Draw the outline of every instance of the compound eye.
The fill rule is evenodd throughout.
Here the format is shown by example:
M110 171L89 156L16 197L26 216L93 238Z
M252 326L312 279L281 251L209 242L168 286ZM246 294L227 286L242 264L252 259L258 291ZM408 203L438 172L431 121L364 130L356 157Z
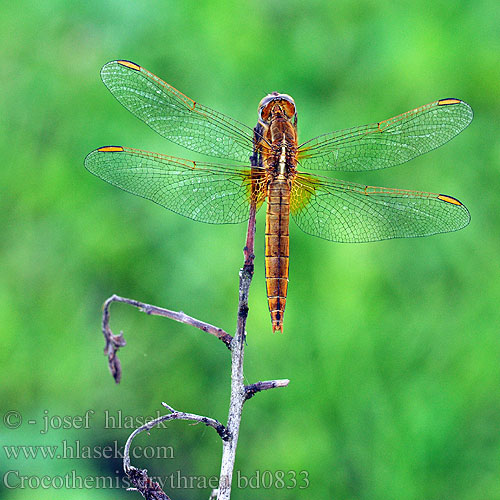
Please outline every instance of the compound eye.
M282 102L282 106L284 110L285 113L289 119L293 118L296 112L295 105L294 103L284 99Z
M269 119L273 106L273 102L280 93L272 92L264 97L259 104L259 119L265 123L268 123Z
M269 105L264 105L260 107L259 112L259 117L262 122L267 123L268 123L270 112L270 108L272 107L268 104Z

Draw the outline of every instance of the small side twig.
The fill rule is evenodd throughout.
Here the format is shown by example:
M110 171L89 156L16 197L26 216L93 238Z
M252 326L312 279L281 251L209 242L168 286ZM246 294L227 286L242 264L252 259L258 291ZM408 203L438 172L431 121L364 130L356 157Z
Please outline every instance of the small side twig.
M245 386L244 391L245 389L245 401L251 398L258 392L275 388L283 387L287 387L290 381L289 379L279 379L281 380L260 381L256 383L249 385Z
M136 307L141 311L149 315L166 317L173 320L190 325L215 336L224 343L226 347L230 348L233 337L222 329L205 322L199 320L186 314L181 311L177 312L131 299L119 296L114 294L105 301L103 306L102 331L106 341L104 352L108 357L108 364L116 383L119 383L121 376L121 365L117 355L119 348L127 345L121 331L119 335L114 335L109 326L110 318L110 305L114 302L121 302Z
M229 438L226 427L221 423L215 419L208 417L195 414L177 411L167 404L163 403L161 404L170 411L170 414L164 415L148 422L132 432L126 442L124 449L124 454L123 465L125 473L127 473L130 466L130 447L133 440L137 435L145 431L149 431L160 423L171 420L187 420L202 423L210 427L214 428L223 441Z

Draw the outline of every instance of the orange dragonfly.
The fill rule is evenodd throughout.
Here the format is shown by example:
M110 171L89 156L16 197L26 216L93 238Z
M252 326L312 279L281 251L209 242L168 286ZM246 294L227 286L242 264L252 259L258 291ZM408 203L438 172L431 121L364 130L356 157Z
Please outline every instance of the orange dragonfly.
M288 282L289 256L289 216L306 233L337 242L367 242L393 238L425 236L462 229L469 223L470 215L465 206L454 197L443 194L367 186L297 171L298 166L314 170L367 171L398 165L443 145L467 127L473 118L473 111L467 103L455 98L442 99L380 122L324 134L299 145L297 134L297 114L294 100L288 94L270 93L259 104L257 126L253 129L189 98L141 66L125 59L106 63L101 72L102 81L120 103L162 136L195 152L241 163L237 165L193 161L121 146L104 146L90 153L85 160L86 169L100 178L126 191L151 200L172 211L200 222L220 224L248 221L250 204L258 210L267 199L265 243L266 285L273 332L282 329Z

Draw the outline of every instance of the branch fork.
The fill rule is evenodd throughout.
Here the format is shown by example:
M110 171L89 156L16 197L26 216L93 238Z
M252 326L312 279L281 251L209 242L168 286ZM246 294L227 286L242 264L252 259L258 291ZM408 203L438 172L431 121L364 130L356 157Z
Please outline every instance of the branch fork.
M146 314L166 317L193 326L218 338L231 351L231 394L229 412L226 426L212 418L195 414L177 411L166 403L162 403L169 413L147 423L133 431L127 440L124 452L123 467L133 486L130 490L137 491L147 500L171 500L158 483L148 477L147 470L134 467L130 462L130 449L133 439L142 432L148 431L162 422L173 420L186 420L204 424L213 428L221 438L223 445L219 484L219 488L211 492L210 500L230 500L232 479L243 406L245 402L261 391L288 386L290 380L286 379L263 381L244 386L243 367L244 351L246 335L245 327L248 314L248 294L254 271L255 206L251 204L246 243L244 250L244 264L239 274L239 301L236 333L234 337L222 329L187 315L181 311L177 312L116 295L109 297L103 305L102 330L106 343L104 351L108 358L108 364L115 382L119 383L122 374L120 362L117 355L120 348L126 345L122 332L118 335L113 334L109 326L110 316L110 307L113 302L121 302L135 307Z

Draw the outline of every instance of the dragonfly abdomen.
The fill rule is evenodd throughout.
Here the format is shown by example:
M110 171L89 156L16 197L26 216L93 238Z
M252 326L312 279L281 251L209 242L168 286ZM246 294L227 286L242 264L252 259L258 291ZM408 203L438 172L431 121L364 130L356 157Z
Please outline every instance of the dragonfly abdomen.
M284 179L279 178L271 181L268 188L268 199L266 219L265 248L266 283L269 309L271 314L273 332L277 330L282 331L283 318L287 294L289 259L289 214L290 192L289 183Z

